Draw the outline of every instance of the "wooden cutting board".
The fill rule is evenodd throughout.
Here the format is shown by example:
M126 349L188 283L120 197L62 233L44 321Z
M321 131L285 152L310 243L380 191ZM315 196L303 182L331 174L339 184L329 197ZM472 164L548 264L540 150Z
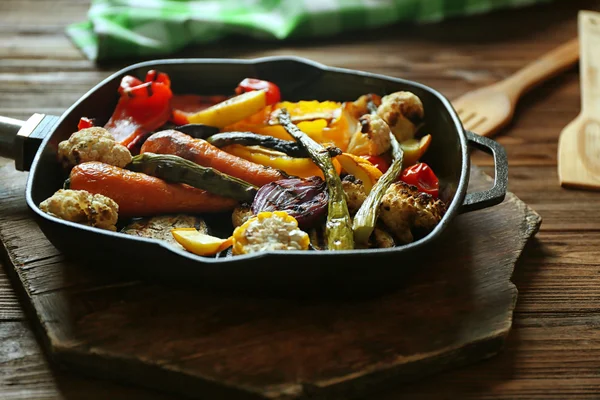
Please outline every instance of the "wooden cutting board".
M403 290L373 298L358 300L295 300L221 295L127 279L112 270L92 269L81 263L67 261L47 240L33 221L24 201L25 174L17 172L6 160L0 160L0 237L8 257L8 271L52 359L76 372L113 379L203 399L305 399L372 397L378 389L491 357L500 350L511 326L518 291L510 281L515 263L528 239L537 232L542 219L510 192L500 206L459 216L423 265L408 279ZM470 188L476 190L490 185L490 178L473 167Z

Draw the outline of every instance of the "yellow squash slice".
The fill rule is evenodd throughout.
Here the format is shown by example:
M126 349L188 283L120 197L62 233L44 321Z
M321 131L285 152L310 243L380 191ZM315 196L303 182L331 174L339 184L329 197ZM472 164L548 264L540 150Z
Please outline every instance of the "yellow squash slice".
M222 239L199 232L196 228L178 228L171 230L171 232L175 240L187 250L195 254L202 256L208 256L216 254L226 249L232 245L232 238Z

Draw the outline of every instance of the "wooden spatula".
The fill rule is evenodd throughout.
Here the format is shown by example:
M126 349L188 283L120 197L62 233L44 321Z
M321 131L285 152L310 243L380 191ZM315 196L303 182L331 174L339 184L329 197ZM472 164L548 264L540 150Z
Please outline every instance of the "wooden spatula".
M600 13L587 11L580 11L578 19L581 58L580 64L581 110L579 116L564 128L560 135L558 151L558 171L560 184L564 187L592 189L600 189Z
M579 55L579 47L577 39L573 39L548 53L501 82L470 92L452 102L462 121L465 129L475 132L483 136L491 136L507 124L512 118L517 103L521 95L536 85L550 78L567 69L577 62Z

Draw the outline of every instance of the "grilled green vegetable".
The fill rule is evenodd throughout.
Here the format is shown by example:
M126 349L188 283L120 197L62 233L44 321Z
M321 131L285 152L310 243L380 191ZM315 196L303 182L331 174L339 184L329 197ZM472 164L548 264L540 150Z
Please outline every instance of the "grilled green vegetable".
M327 185L329 197L326 227L326 233L328 246L328 250L345 250L354 249L353 236L350 217L340 179L333 165L330 155L326 149L300 130L296 125L292 123L290 115L283 107L277 119L286 130L308 153L310 157L323 172Z
M307 157L308 155L306 151L296 142L287 141L270 136L256 134L249 132L227 132L213 135L206 139L211 144L219 148L234 144L250 146L256 145L282 152L292 157Z
M241 201L251 202L257 192L257 188L249 183L237 178L222 173L212 168L201 166L195 163L174 155L164 154L144 153L133 157L132 162L126 167L133 171L140 172L174 183L183 183L221 196L235 199Z
M366 246L377 221L379 209L383 197L390 186L397 178L402 171L403 151L400 145L393 134L390 133L392 153L394 159L388 171L383 175L378 180L356 214L353 221L354 240L362 246Z
M270 136L256 134L251 132L226 132L213 135L206 139L211 144L219 148L234 144L250 146L260 146L282 152L291 157L304 158L309 157L308 152L296 142L284 140ZM341 150L335 147L328 147L327 149L332 158L341 154Z

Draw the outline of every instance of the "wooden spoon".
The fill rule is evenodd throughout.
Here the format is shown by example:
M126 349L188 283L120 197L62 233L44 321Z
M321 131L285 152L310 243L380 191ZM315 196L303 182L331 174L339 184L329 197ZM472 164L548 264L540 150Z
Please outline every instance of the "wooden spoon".
M483 136L491 136L511 121L518 100L521 95L538 84L550 78L567 69L577 62L579 55L578 39L573 39L548 53L504 80L495 84L470 92L452 102L464 125L465 129L475 132Z
M581 59L580 64L581 112L574 120L563 129L560 136L558 150L558 173L561 186L565 187L589 189L600 189L600 12L580 11L578 18Z

